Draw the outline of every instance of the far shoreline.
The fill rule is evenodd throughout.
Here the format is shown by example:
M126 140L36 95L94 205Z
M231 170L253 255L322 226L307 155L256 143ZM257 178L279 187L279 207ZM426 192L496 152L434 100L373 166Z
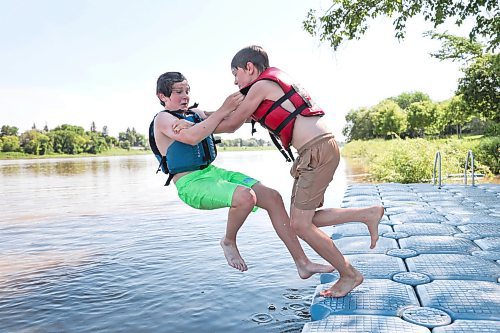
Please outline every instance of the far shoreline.
M137 148L128 149L114 148L105 152L97 154L82 153L80 154L56 154L36 155L17 152L0 152L0 160L6 161L17 160L33 160L56 159L66 158L69 159L79 158L98 157L126 156L143 155L153 154L152 153L151 149ZM241 147L217 147L218 152L226 152L249 151L262 151L275 149L271 146L264 146L256 147L245 146Z

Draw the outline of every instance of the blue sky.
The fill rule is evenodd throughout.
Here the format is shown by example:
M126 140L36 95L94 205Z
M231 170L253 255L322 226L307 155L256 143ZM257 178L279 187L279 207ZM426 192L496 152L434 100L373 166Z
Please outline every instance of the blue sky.
M428 53L436 50L440 44L421 35L433 27L419 18L409 21L407 38L399 43L395 38L390 19L378 19L372 23L368 32L361 40L347 42L336 52L302 31L302 22L309 8L327 9L331 2L324 0L255 0L251 2L223 0L141 1L94 0L68 1L60 0L0 1L0 123L19 127L21 132L30 128L34 122L41 129L46 123L50 129L64 123L83 126L87 131L94 120L99 130L106 124L113 135L131 126L145 135L152 116L162 108L155 97L156 78L165 71L182 71L190 82L192 101L197 101L204 110L215 110L229 94L236 90L230 68L231 57L243 47L252 44L262 45L268 52L271 65L283 69L296 79L326 111L331 128L338 138L345 123L344 115L351 109L373 105L385 98L407 91L424 91L436 102L451 97L460 76L459 64L434 60ZM227 137L249 137L250 129L245 126L236 133ZM264 130L260 130L258 135L266 138ZM455 27L448 25L448 31L454 32Z

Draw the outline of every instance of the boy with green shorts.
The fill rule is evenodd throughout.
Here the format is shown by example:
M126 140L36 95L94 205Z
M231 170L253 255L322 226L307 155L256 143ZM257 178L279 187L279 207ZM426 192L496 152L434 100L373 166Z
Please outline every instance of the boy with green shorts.
M156 115L150 128L151 147L157 147L155 154L160 162L160 167L170 174L169 181L174 181L180 199L190 206L197 209L213 209L229 207L226 233L220 242L229 265L241 271L246 271L248 267L240 254L236 244L237 233L249 214L258 207L266 210L277 233L288 249L296 265L300 277L305 279L316 273L332 272L332 265L324 265L311 262L304 252L295 233L291 230L289 219L280 194L276 191L263 185L258 181L241 173L222 169L211 164L217 155L212 134L221 121L237 108L244 96L239 92L229 95L217 111L210 113L188 107L190 87L185 77L180 72L167 72L158 77L156 94L165 110ZM180 121L190 124L181 132L174 132L173 127Z

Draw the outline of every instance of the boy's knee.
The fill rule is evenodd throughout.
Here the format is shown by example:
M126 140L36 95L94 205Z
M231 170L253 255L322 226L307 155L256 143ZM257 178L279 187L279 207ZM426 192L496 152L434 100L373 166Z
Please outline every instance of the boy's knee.
M271 203L282 202L283 200L281 195L277 190L270 188L268 188L268 195L269 201L273 202Z
M252 209L256 204L256 200L257 201L255 192L252 189L239 186L238 186L233 195L232 202L232 206L235 207L244 207Z
M305 235L307 229L305 224L292 218L290 220L290 225L291 229L295 232L295 234L301 238Z

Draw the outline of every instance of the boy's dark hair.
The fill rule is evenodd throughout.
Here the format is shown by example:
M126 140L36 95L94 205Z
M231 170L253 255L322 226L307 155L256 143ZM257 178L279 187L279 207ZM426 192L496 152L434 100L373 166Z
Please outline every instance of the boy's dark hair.
M160 92L161 93L167 97L170 97L172 93L172 88L174 84L186 80L186 78L179 72L167 72L159 76L157 81L157 85L156 92L157 96ZM160 100L161 105L164 106L165 104L164 102Z
M262 72L269 67L269 61L268 56L265 50L260 46L255 45L251 45L242 49L236 53L231 62L231 69L235 69L240 68L246 69L246 64L249 62L253 63L256 68L261 72Z

